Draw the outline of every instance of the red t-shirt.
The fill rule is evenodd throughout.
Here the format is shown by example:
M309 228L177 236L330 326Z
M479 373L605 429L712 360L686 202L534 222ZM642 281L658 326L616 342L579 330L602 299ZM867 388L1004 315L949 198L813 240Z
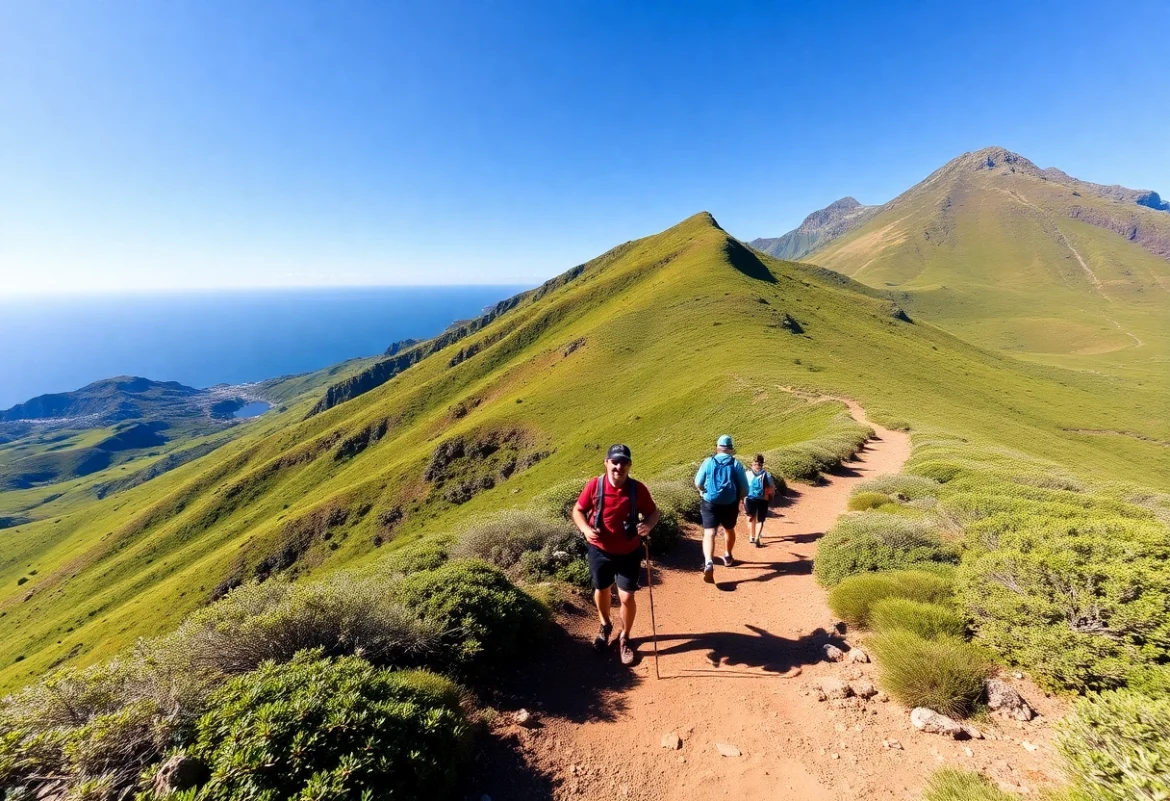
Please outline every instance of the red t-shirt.
M625 485L619 490L606 478L604 482L604 495L600 536L596 537L591 534L587 536L589 542L604 551L615 554L630 554L641 546L639 538L626 536L625 525L630 515L628 489ZM594 477L588 481L577 501L577 505L592 526L596 498L598 477ZM656 506L650 493L644 484L632 478L626 479L635 483L637 508L644 518L655 512Z

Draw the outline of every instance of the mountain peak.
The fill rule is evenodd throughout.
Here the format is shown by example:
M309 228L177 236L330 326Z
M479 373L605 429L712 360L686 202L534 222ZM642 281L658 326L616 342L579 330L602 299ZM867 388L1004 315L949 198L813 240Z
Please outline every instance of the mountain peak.
M1001 146L989 146L976 151L964 153L944 165L940 172L957 169L994 169L998 167L1009 166L1034 170L1040 169L1034 163L1022 156Z

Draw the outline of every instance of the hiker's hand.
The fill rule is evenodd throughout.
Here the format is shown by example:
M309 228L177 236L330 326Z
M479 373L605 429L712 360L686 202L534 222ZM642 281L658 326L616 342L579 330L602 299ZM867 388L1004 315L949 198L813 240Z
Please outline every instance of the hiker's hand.
M640 522L637 527L637 532L640 537L644 539L648 539L650 535L652 529L644 522Z

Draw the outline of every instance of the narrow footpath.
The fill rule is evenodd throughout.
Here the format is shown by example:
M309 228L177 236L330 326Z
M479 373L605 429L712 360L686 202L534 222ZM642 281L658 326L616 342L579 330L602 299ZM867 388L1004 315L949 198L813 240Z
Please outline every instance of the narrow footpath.
M816 686L821 678L876 679L876 665L825 662L823 645L858 643L856 632L841 634L811 571L819 539L845 509L852 488L861 481L900 470L911 450L909 435L875 426L877 435L854 461L816 487L795 487L765 523L765 548L748 546L743 521L735 553L741 564L729 569L717 566L715 586L704 584L699 575L701 531L694 529L662 565L656 565L654 595L662 679L655 679L648 592L641 591L635 634L641 660L632 670L621 668L615 652L600 657L587 646L597 622L582 601L561 620L566 628L548 657L514 680L518 688L501 706L494 747L482 756L475 798L484 793L493 799L568 798L699 799L915 799L932 770L945 763L984 771L1006 789L1029 791L1053 781L1051 736L1046 721L1059 712L1058 704L1024 682L1015 682L1042 717L1032 724L980 721L990 739L957 741L913 730L906 710L892 701L819 701ZM526 727L516 724L512 715L522 705L534 714ZM855 418L867 422L860 407L849 403Z

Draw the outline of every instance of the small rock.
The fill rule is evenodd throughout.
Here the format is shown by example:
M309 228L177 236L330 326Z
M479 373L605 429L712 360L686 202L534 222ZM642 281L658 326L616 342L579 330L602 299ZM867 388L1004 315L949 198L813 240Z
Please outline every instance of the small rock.
M818 689L827 699L843 699L849 697L852 693L850 686L840 679L832 678L824 678L818 684Z
M1027 721L1033 718L1034 712L1014 688L999 678L990 678L985 683L985 689L988 701L988 707L992 710L1020 721Z
M872 699L878 702L885 703L889 701L889 696L882 691L878 691Z
M830 757L833 761L839 759L839 754L835 753L831 753Z
M866 679L859 679L849 683L849 688L854 695L864 699L868 699L877 695L878 691L872 682Z
M964 754L968 757L974 757L974 751L968 746L964 746L963 749Z
M845 655L843 651L834 645L826 644L822 648L825 658L829 661L836 662L840 662L845 659Z
M683 743L681 737L675 732L670 732L662 735L661 742L662 749L677 750L681 749Z
M164 762L155 774L152 784L155 795L160 797L167 796L179 791L196 787L206 782L210 775L207 766L201 761L185 754L175 754Z
M869 663L870 659L867 653L859 648L855 647L846 653L846 661L850 663Z
M716 742L715 745L720 754L724 757L734 758L742 755L741 751L735 746L731 744L720 742Z
M1021 742L1024 749L1030 752L1034 752L1038 750L1039 746L1026 740Z
M900 742L894 739L883 739L882 741L883 747L888 749L899 750L903 750L903 747Z
M537 717L526 709L522 708L513 714L513 721L518 725L525 727L531 727L535 725Z
M984 739L983 733L977 728L964 721L959 723L965 735L972 739L980 740Z
M1014 678L1018 680L1022 680L1024 678L1024 674L1021 672L1016 671L1012 674Z
M963 732L962 725L950 718L927 708L919 707L912 710L910 717L911 724L919 730L929 733L941 734L955 738L959 737Z

